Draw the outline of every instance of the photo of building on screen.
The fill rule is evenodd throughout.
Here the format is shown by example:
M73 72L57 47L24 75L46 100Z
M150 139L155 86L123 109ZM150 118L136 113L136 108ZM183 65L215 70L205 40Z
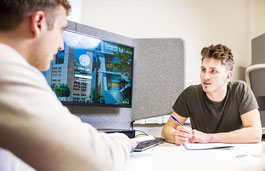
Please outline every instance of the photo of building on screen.
M68 31L64 31L63 35L64 39L64 51L59 51L55 58L51 63L51 66L49 70L43 73L49 84L59 99L59 100L67 102L78 102L94 104L131 105L132 82L133 48L126 46L101 40L77 33Z

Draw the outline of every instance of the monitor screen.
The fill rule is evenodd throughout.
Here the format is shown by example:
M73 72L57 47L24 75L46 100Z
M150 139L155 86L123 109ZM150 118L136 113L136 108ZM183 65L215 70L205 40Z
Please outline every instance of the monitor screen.
M127 107L131 107L132 99L132 82L133 64L134 48L129 46L118 43L103 40L87 35L78 32L74 32L66 29L63 33L64 45L64 50L58 52L53 61L51 61L51 65L49 70L43 73L49 84L61 102L66 105L97 105Z

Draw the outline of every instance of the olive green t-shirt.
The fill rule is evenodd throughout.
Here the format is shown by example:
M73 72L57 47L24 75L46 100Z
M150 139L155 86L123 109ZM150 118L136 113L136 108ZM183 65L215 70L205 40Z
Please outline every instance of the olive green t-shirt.
M242 122L240 116L241 115L258 108L258 105L255 97L253 93L246 83L242 81L235 82L229 82L227 86L227 93L224 99L220 102L214 102L209 99L206 94L203 90L201 85L196 85L190 86L183 91L178 98L173 106L173 110L181 116L186 118L190 117L191 124L192 128L201 131L205 133L212 133L227 132L242 128Z

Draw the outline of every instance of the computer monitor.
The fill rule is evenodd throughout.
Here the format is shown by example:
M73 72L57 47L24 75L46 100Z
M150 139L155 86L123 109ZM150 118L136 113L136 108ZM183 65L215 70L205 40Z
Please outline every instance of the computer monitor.
M66 105L77 105L102 106L131 107L132 100L133 66L134 47L114 42L107 41L78 32L68 30L63 31L64 45L64 50L58 52L51 64L51 66L49 70L43 73L49 84L61 102Z

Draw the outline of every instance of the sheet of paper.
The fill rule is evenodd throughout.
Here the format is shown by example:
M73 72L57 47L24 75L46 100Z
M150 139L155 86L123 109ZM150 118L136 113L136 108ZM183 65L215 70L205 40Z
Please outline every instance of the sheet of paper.
M196 143L186 143L182 145L188 150L203 150L218 149L233 148L234 146L230 144L216 143L208 143L204 144Z

